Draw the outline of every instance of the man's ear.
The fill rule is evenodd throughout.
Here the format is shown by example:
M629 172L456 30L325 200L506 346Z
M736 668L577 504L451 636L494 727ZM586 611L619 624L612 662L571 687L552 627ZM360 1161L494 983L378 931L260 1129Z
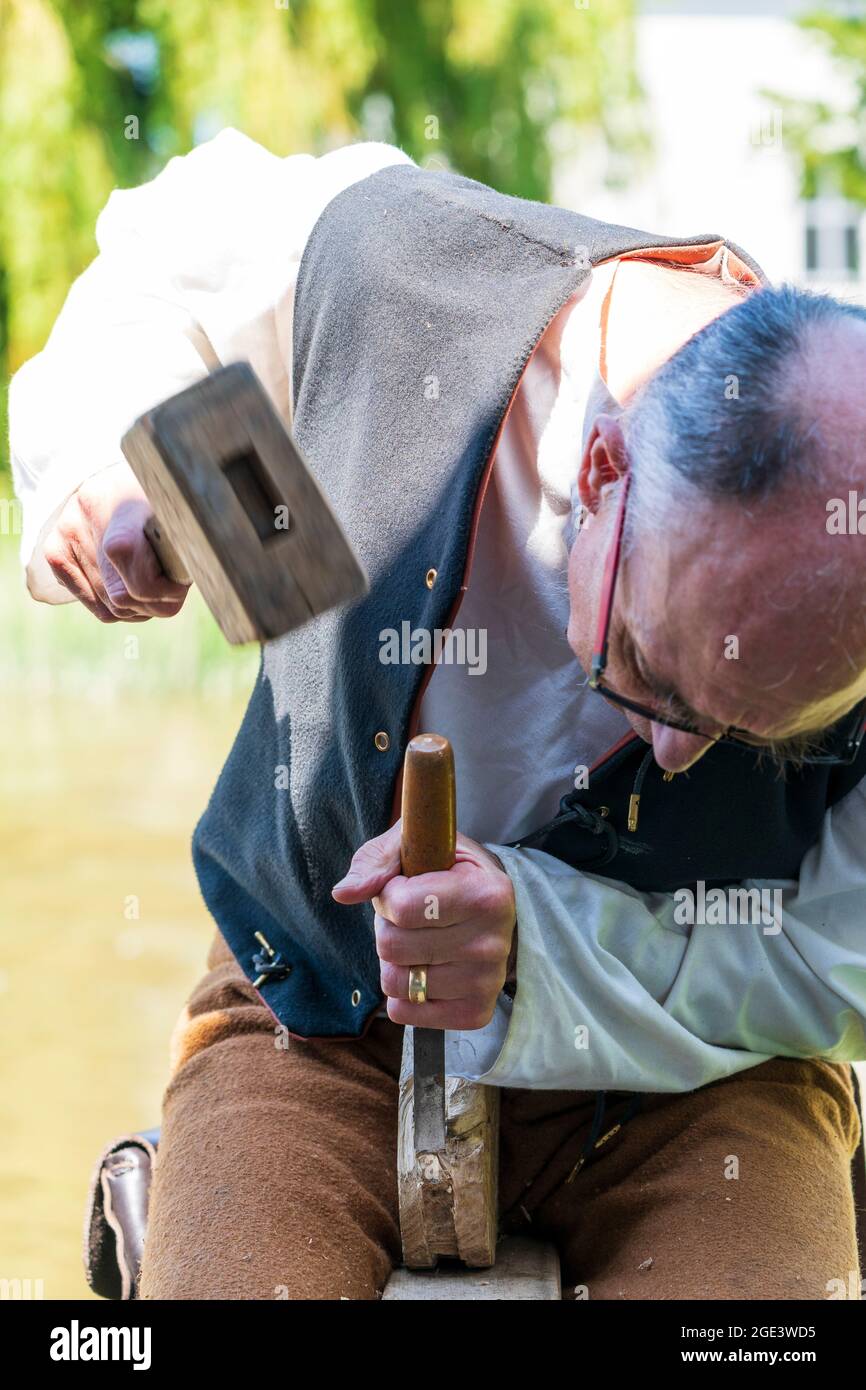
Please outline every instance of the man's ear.
M578 489L580 500L590 513L596 513L601 503L603 491L606 487L622 478L628 470L629 462L623 433L618 417L601 413L594 421L582 457L578 478Z

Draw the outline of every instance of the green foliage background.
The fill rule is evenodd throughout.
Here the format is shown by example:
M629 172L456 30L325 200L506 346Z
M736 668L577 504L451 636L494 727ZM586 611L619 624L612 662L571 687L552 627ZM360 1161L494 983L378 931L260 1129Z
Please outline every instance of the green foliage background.
M41 348L71 282L94 255L94 222L113 186L131 186L153 176L166 160L227 124L237 126L278 154L322 151L358 137L392 139L418 160L440 159L505 191L538 198L548 194L553 150L592 131L608 144L613 178L644 143L633 59L632 0L584 6L565 0L184 0L0 0L0 399L10 372ZM5 422L0 421L0 473L7 467Z
M801 27L825 46L836 64L840 77L850 82L854 93L853 101L847 109L844 104L798 100L783 96L777 97L784 110L786 144L798 160L804 196L810 198L826 192L837 194L866 206L866 4L850 4L842 11L816 10L802 17Z

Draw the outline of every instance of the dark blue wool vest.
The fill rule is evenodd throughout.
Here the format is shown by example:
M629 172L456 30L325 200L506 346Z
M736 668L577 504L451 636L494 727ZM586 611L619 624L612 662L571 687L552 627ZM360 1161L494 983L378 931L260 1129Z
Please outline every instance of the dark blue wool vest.
M294 434L371 575L368 596L268 645L241 729L194 838L194 859L205 900L238 960L278 1019L298 1036L351 1037L361 1033L382 1002L369 907L338 907L329 894L358 845L387 828L410 721L425 673L418 665L381 665L379 635L384 628L445 628L460 597L476 495L502 419L531 351L554 316L584 281L589 265L641 247L713 243L716 236L671 239L602 223L558 208L507 197L459 176L399 166L378 172L337 196L318 219L301 261L294 314ZM623 812L646 747L636 740L593 773L590 792L566 799L562 814L533 841L559 857L641 888L673 889L693 883L796 876L802 854L818 836L826 809L865 774L866 752L854 770L799 773L783 782L751 756L716 748L687 775L664 784L656 767L646 777L638 831L627 833ZM509 730L491 728L493 747ZM432 590L424 580L430 568L438 572Z

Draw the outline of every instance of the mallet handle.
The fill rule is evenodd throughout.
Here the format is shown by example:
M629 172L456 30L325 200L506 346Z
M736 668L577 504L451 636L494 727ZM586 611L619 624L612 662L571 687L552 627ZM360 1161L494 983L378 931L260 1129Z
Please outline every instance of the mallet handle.
M167 578L177 583L190 585L192 581L180 556L164 534L156 517L151 514L144 526L144 534L156 554L162 569Z

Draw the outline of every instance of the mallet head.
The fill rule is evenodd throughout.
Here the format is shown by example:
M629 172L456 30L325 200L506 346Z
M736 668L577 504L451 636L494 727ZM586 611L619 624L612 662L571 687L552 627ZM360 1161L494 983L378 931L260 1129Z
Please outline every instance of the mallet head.
M154 509L155 517L145 530L169 577L195 583L230 643L273 640L318 614L367 592L368 579L337 518L248 363L236 363L219 370L147 412L125 433L122 449Z

